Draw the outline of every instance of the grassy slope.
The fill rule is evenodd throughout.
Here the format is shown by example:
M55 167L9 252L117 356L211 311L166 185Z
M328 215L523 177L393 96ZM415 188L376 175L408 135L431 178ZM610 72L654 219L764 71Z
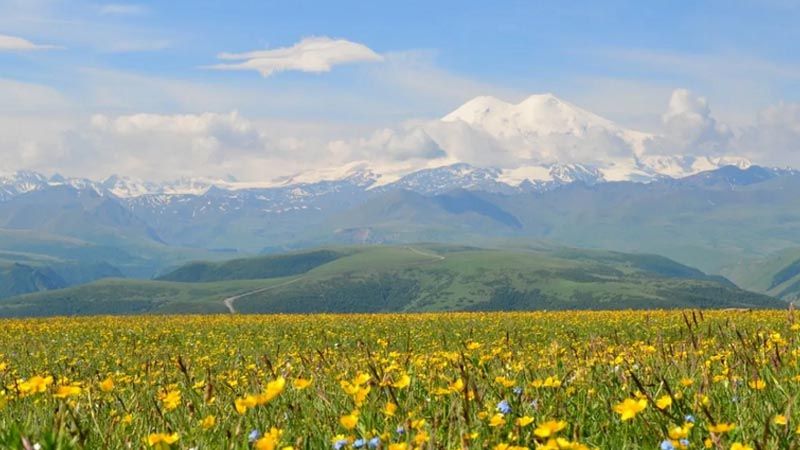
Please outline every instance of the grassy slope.
M56 273L52 270L46 267L41 268L23 264L15 263L8 263L0 260L0 299L36 291L61 288L69 285Z
M742 286L757 292L761 292L788 300L795 300L800 299L800 248L789 248L749 264L738 267L736 273L731 274L739 279Z
M312 269L330 262L347 255L347 252L321 249L312 251L287 253L288 254L263 256L252 258L241 258L220 262L192 262L181 267L158 278L163 281L191 282L200 280L208 282L242 279L255 279L274 278L294 275L307 272Z
M555 252L540 252L473 250L438 254L420 246L377 249L345 258L312 271L300 282L241 299L236 305L239 310L249 312L279 311L284 312L302 312L322 308L327 311L351 311L489 309L643 308L649 307L781 305L775 301L736 289L712 279L699 272L693 278L673 278L673 266L662 273L642 269L640 257L607 252L581 252L581 260L574 254L564 257Z
M216 283L179 283L160 281L121 279L106 279L89 284L53 291L42 292L0 300L0 317L21 316L107 314L168 313L222 313L228 311L221 300L226 297L280 283L282 279L232 281Z
M253 273L243 269L248 261L255 265L274 264L276 256L237 261L234 265L217 264L214 271L197 271L198 282L181 282L126 280L105 280L87 285L17 297L0 301L0 316L70 314L113 314L187 312L227 312L223 298L259 290L234 301L238 312L347 312L524 309L584 309L782 306L780 301L743 291L667 259L648 255L627 255L613 252L554 249L520 250L488 250L437 245L415 245L402 247L351 247L334 250L339 257L303 273L291 270L289 276L255 280L229 280L239 274ZM228 281L201 282L203 276L228 278ZM295 264L299 255L315 255L310 253L292 253Z

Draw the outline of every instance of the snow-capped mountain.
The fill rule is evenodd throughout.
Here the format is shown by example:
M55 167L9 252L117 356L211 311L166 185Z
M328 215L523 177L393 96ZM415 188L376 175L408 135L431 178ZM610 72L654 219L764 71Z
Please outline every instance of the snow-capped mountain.
M37 190L47 185L47 178L43 175L35 172L27 171L19 171L9 175L0 176L0 202L18 195Z
M490 96L476 97L442 118L440 122L466 125L470 131L491 137L493 146L514 157L511 161L504 160L505 167L501 171L500 180L511 185L531 184L546 188L578 181L590 184L605 181L629 181L646 182L665 177L679 178L729 165L748 167L751 163L742 157L712 157L681 155L647 155L647 143L658 136L625 128L613 122L549 94L531 96L516 105Z
M547 93L539 95L532 95L516 105L490 96L483 96L474 98L441 119L445 122L461 121L473 127L478 128L499 139L520 139L535 146L537 138L556 135L569 135L581 138L587 137L596 132L602 132L617 137L640 151L644 141L652 137L646 133L625 129L611 121L578 107Z

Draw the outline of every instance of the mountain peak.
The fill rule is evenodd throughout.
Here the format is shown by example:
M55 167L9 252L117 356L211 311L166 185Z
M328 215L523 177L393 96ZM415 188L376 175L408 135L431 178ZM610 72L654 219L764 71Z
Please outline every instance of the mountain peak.
M458 108L441 119L446 122L454 122L460 120L469 123L473 123L479 121L481 117L484 117L497 112L505 110L513 105L507 102L492 96L478 96L468 101Z
M637 140L633 137L642 134L631 130L627 130L606 119L559 98L551 93L533 94L515 105L490 96L475 97L441 119L445 122L454 122L461 121L474 128L479 129L498 139L509 139L519 141L526 147L525 152L537 151L534 147L546 147L544 143L532 141L539 138L553 136L557 137L566 136L582 139L590 132L601 132L627 141Z
M533 94L529 96L518 104L523 104L536 103L541 103L560 104L565 102L554 94L549 92L539 94Z

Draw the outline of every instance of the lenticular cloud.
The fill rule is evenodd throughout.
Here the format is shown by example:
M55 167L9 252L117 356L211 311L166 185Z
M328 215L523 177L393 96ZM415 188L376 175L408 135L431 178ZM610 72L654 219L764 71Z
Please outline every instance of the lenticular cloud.
M209 67L218 70L254 70L259 72L262 76L267 77L275 73L285 71L298 71L316 73L328 72L336 65L359 62L370 62L381 61L383 57L364 45L343 39L333 39L326 37L308 37L289 47L241 53L224 53L219 55L218 59L243 62L218 64Z

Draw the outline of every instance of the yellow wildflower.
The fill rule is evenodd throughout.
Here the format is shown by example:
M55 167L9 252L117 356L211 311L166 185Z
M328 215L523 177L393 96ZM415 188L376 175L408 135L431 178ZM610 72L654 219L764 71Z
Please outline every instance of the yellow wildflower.
M69 397L74 396L80 395L81 391L80 386L74 385L62 385L57 388L54 397L62 399Z
M215 426L216 424L216 417L212 415L207 415L200 423L201 427L205 430L207 430Z
M115 386L113 379L111 377L107 377L107 378L100 382L99 385L100 390L103 392L110 393L108 392L114 391L113 390Z
M503 414L497 413L492 416L489 421L489 426L492 427L498 427L506 424L505 418Z
M672 404L672 398L668 395L664 395L656 400L656 405L660 410L664 410L669 408Z
M731 423L720 423L708 426L708 431L712 433L720 434L729 432L735 429L736 425Z
M173 444L179 440L179 433L166 434L168 433L155 433L149 435L147 439L147 443L150 447L154 447L158 449L164 449L168 448Z
M614 411L618 413L622 421L633 419L636 415L647 407L647 399L641 399L637 400L635 399L627 398L622 402L613 407Z
M516 419L516 425L522 427L524 427L532 423L534 420L532 417L528 416L523 416Z
M312 379L296 378L293 382L293 387L297 390L301 390L305 389L312 384Z
M559 432L565 428L567 424L566 421L547 420L547 422L541 423L535 428L534 433L537 436L541 438L547 438Z
M340 424L345 428L349 430L354 428L357 426L359 418L358 413L355 411L347 415L340 417Z

